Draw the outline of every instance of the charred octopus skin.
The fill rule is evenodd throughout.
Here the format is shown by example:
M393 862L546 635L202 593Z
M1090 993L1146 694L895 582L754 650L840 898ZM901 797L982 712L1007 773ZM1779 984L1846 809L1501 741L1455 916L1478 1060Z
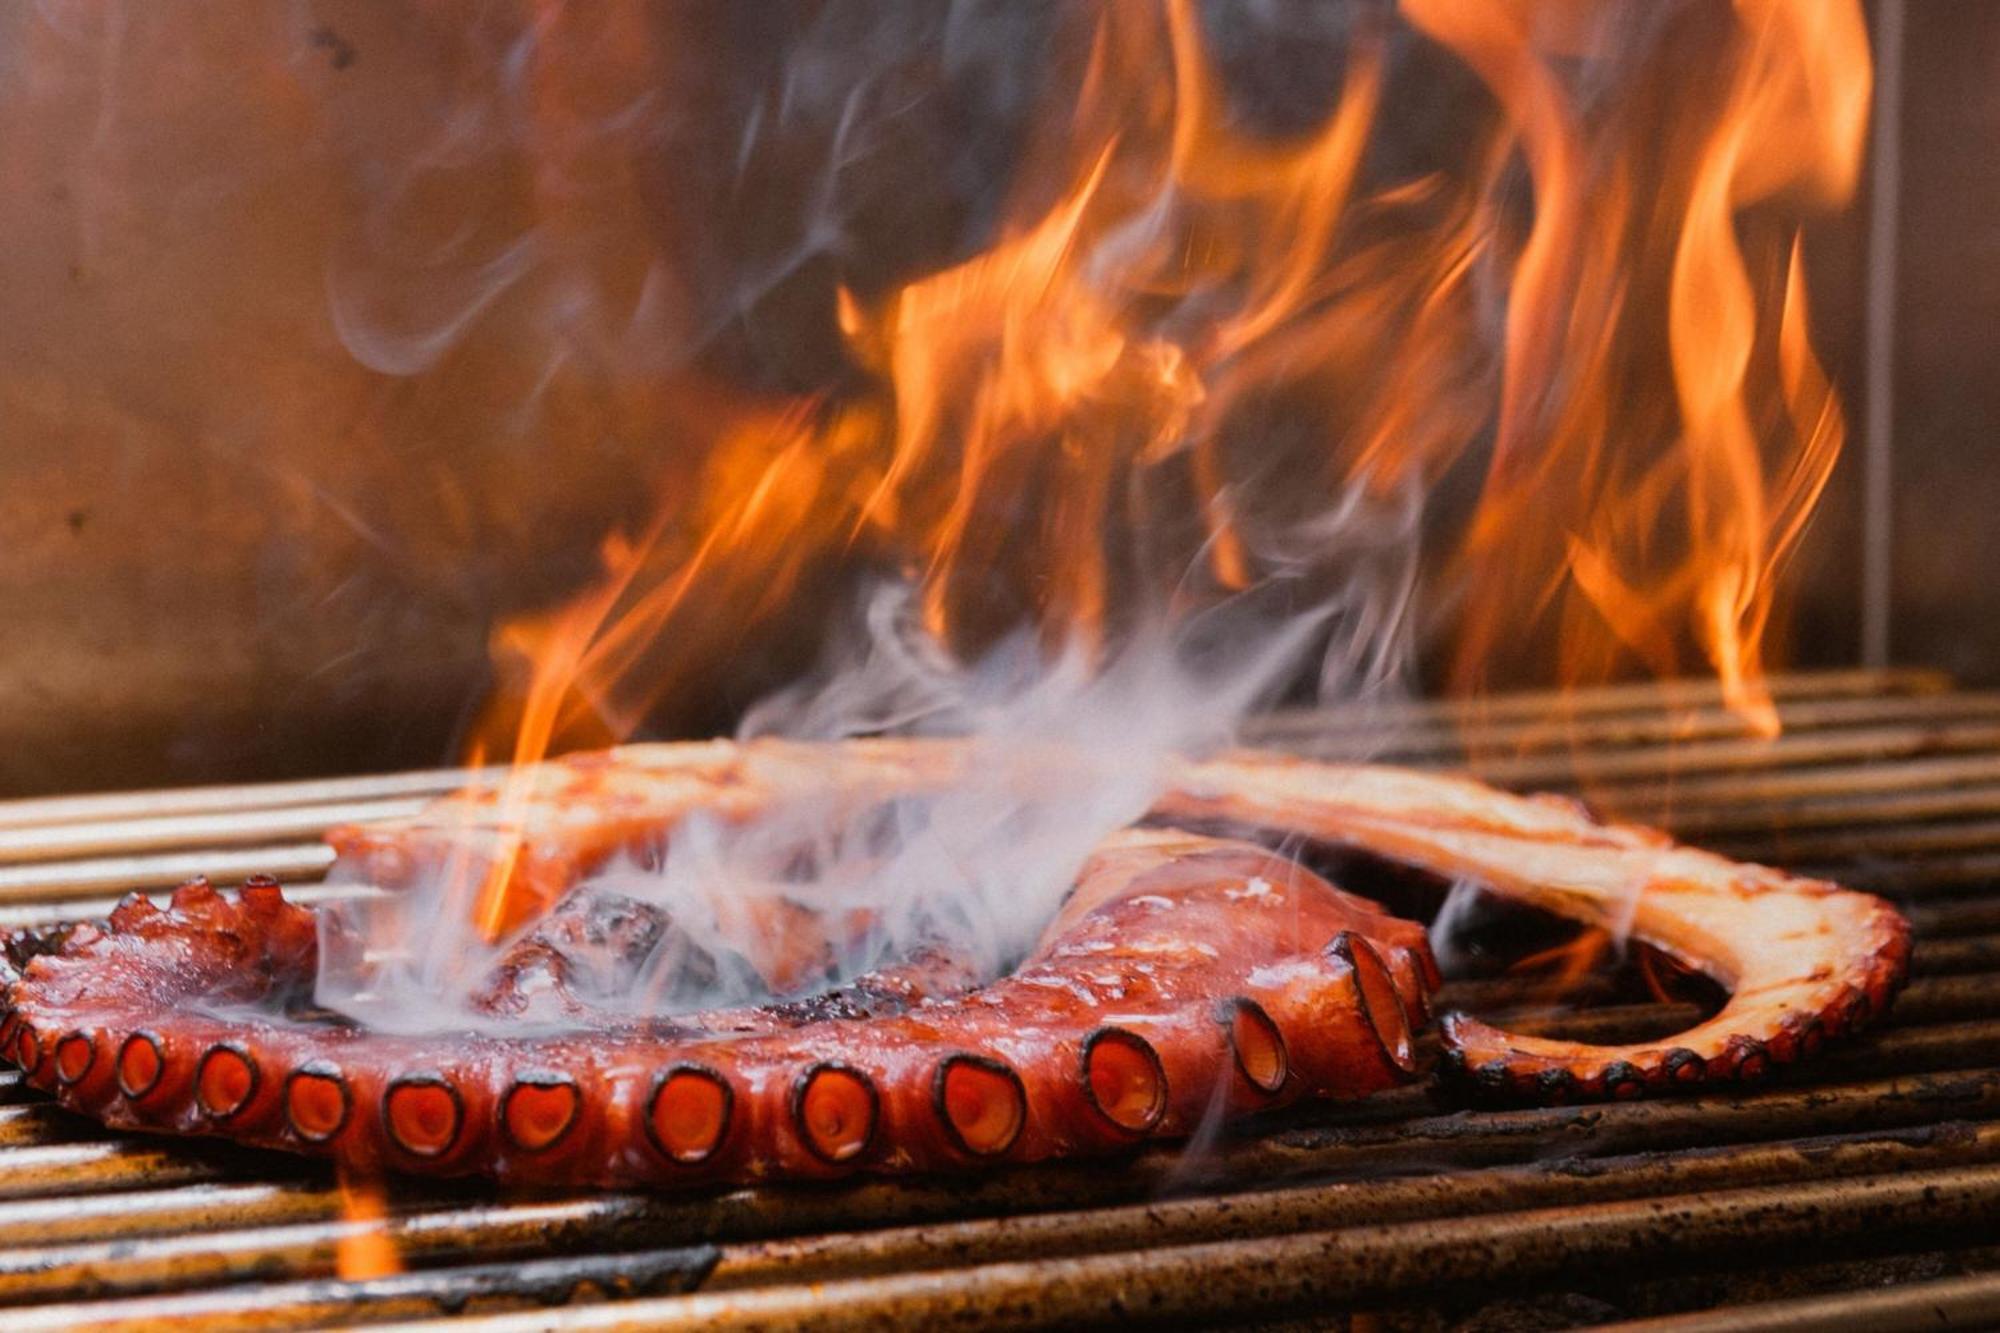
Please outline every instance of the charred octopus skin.
M557 1035L406 1037L289 1015L286 996L308 995L317 964L315 915L260 881L232 901L199 883L179 890L166 909L132 898L105 923L41 941L19 939L0 1048L64 1103L116 1125L223 1136L397 1170L545 1182L662 1185L931 1169L1104 1152L1309 1096L1361 1096L1415 1076L1414 1038L1437 980L1423 932L1256 844L1159 827L1124 831L1101 845L1031 955L1010 975L989 981L946 951L918 955L815 999L642 1022L592 1009L588 996L558 996L566 1027ZM1908 927L1879 899L1676 846L1652 831L1598 824L1572 802L1511 797L1464 779L1246 754L1179 766L1152 822L1344 845L1642 938L1731 987L1733 997L1712 1019L1662 1044L1600 1047L1514 1036L1458 1014L1444 1020L1444 1065L1488 1091L1533 1099L1620 1097L1683 1084L1753 1078L1882 1012L1907 968ZM508 972L569 925L570 888L592 869L702 809L747 818L827 782L858 807L951 782L968 752L952 742L884 741L825 747L787 743L636 746L539 765L504 807L487 793L449 797L413 819L334 832L344 857L390 888L447 859L509 854L541 927L526 933L481 999L496 1014L515 1013Z
M1012 974L982 985L948 958L921 959L851 983L836 997L637 1024L609 1016L558 1035L405 1037L287 1016L283 994L309 985L315 964L315 916L267 881L249 885L235 902L202 883L181 888L164 909L138 896L25 965L0 1036L34 1085L113 1126L225 1137L336 1158L360 1168L548 1183L657 1186L929 1170L1102 1152L1192 1132L1203 1120L1284 1105L1305 1096L1363 1096L1415 1076L1414 1037L1434 975L1422 930L1246 844L1168 831L1134 830L1112 837L1092 858L1035 952Z

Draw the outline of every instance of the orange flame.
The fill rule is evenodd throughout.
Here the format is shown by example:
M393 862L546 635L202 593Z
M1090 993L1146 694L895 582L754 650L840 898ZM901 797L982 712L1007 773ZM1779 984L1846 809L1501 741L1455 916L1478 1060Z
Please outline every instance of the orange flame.
M875 300L841 293L840 326L873 387L845 398L723 408L699 479L664 496L644 533L605 543L603 581L566 607L502 627L494 646L508 672L475 748L515 763L625 735L692 666L729 655L744 627L771 616L837 558L890 565L916 582L927 626L959 645L1026 617L1089 644L1115 633L1120 610L1177 588L1195 561L1218 589L1257 580L1264 539L1356 487L1377 494L1433 483L1490 437L1484 484L1455 561L1465 596L1453 681L1464 692L1554 656L1566 684L1708 662L1733 706L1764 735L1779 723L1761 678L1783 570L1842 445L1842 413L1808 339L1801 247L1784 207L1843 202L1855 184L1871 82L1865 34L1856 0L1755 0L1633 24L1625 6L1404 0L1402 17L1483 84L1493 109L1450 167L1399 175L1369 158L1395 71L1389 19L1357 19L1337 97L1312 132L1277 141L1241 129L1189 0L1104 7L1064 115L1042 123L999 237L987 251ZM475 917L490 936L522 917L505 855L479 887ZM554 104L587 93L588 81L548 80ZM1486 334L1504 299L1498 347Z
M1760 295L1740 226L1744 209L1788 192L1832 203L1851 194L1859 162L1871 78L1865 33L1856 5L1741 2L1719 51L1719 90L1675 67L1685 95L1639 124L1585 125L1561 90L1555 62L1612 35L1603 13L1589 6L1460 5L1414 0L1405 7L1421 27L1462 54L1494 91L1521 146L1535 190L1535 223L1510 282L1506 369L1487 493L1464 552L1468 571L1496 571L1460 646L1458 681L1472 688L1502 653L1502 643L1560 608L1565 682L1603 680L1629 655L1663 676L1682 669L1681 636L1688 631L1719 677L1727 700L1760 734L1775 735L1779 720L1762 683L1762 652L1782 569L1839 454L1844 422L1807 341L1800 246L1793 235L1781 293ZM1671 396L1642 377L1664 299ZM1664 258L1664 291L1646 264ZM1647 179L1635 178L1632 159L1648 162Z
M385 1195L380 1182L355 1176L345 1168L339 1168L336 1177L344 1225L336 1243L336 1273L344 1281L358 1281L395 1275L404 1270L396 1246L386 1227Z
M1586 927L1567 942L1521 957L1508 965L1509 974L1535 979L1533 1002L1552 1002L1574 994L1585 979L1618 955L1619 943L1612 933L1600 927Z

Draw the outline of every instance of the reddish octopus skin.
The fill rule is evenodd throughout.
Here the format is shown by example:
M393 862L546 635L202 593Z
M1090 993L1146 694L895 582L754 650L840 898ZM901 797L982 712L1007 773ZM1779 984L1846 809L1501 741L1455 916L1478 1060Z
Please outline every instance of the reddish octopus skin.
M0 1036L34 1085L117 1127L223 1135L243 1142L333 1156L353 1167L543 1183L666 1186L929 1170L1102 1152L1189 1133L1210 1118L1281 1106L1304 1096L1362 1096L1414 1075L1413 1027L1434 974L1421 930L1252 846L1168 831L1133 831L1113 837L1092 859L1035 953L1011 975L959 994L923 997L895 1012L797 1022L710 1014L708 1034L640 1025L544 1037L407 1037L292 1021L255 1006L312 975L315 916L267 881L248 885L237 902L200 883L181 888L165 910L135 896L102 927L84 926L21 970ZM727 1088L720 1138L703 1152L674 1151L649 1113L673 1073ZM548 1141L526 1144L502 1107L521 1095L535 1100ZM982 1085L964 1122L947 1112L947 1076Z
M312 975L314 918L266 883L248 887L239 906L200 885L181 890L168 911L129 901L104 929L82 926L8 988L0 1050L18 1055L32 1083L113 1124L215 1134L409 1171L605 1185L706 1183L923 1169L1104 1151L1307 1095L1362 1095L1410 1077L1409 1034L1437 981L1421 932L1256 847L1165 830L1120 833L1099 850L1033 958L1014 975L972 990L947 959L872 979L896 1002L831 1018L795 1004L641 1027L609 1016L589 1036L408 1038L254 1017L246 1009L274 984ZM1572 802L1507 796L1466 779L1246 754L1175 768L1153 818L1354 847L1645 939L1736 988L1722 1012L1671 1042L1610 1048L1513 1036L1458 1014L1445 1019L1443 1068L1488 1093L1539 1100L1621 1097L1683 1084L1753 1078L1882 1012L1907 971L1908 926L1880 899L1675 846L1657 832L1600 824ZM482 858L518 843L517 877L538 909L607 857L664 837L694 809L742 819L829 783L856 807L951 781L970 752L954 742L882 741L823 748L800 744L641 746L537 766L506 804L485 792L443 799L419 818L331 834L344 857L390 885L448 857ZM648 1117L662 1078L677 1069L677 1089L724 1105L723 1136L705 1153L670 1152ZM1001 1108L1004 1135L973 1145L946 1114L948 1070L984 1084L977 1106ZM1166 1090L1122 1125L1095 1092L1090 1070L1123 1063L1132 1082ZM427 1152L399 1143L385 1111L393 1093L450 1130ZM117 1086L118 1048L144 1029L161 1068L138 1095ZM283 1099L294 1080L316 1090L318 1136L289 1121ZM532 1104L554 1140L524 1147L502 1108ZM222 1096L246 1096L228 1115L202 1109L195 1084L207 1058ZM233 998L239 1011L208 1018L185 1000ZM829 1123L853 1153L825 1151Z
M1750 1080L1858 1029L1886 1010L1908 974L1909 930L1902 916L1880 898L1676 845L1655 830L1599 822L1573 800L1508 795L1466 778L1378 766L1329 764L1245 751L1174 768L1151 815L1166 822L1347 846L1427 870L1443 879L1479 881L1503 895L1656 946L1733 991L1721 1012L1671 1041L1606 1047L1510 1034L1463 1014L1444 1018L1442 1071L1491 1096L1536 1101L1618 1098L1693 1084ZM415 818L335 831L330 839L386 884L472 840L499 846L513 826L527 830L520 870L535 885L557 885L661 830L704 803L745 815L826 783L827 751L812 744L763 740L746 745L640 745L543 764L525 776L506 808L492 793L447 798ZM856 802L948 783L978 752L954 741L877 740L843 743L839 763ZM605 807L602 818L577 813Z

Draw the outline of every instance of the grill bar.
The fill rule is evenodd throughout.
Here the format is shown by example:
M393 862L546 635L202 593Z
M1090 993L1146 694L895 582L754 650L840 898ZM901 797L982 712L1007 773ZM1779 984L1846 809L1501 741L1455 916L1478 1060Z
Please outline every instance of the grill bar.
M1577 757L1578 747L1590 747L1581 762L1594 763L1605 753L1620 753L1629 748L1673 746L1696 752L1708 742L1738 742L1756 736L1740 715L1717 703L1683 711L1660 708L1586 716L1566 716L1557 708L1541 716L1512 720L1479 719L1402 727L1393 724L1370 730L1328 729L1321 722L1328 714L1288 713L1257 720L1248 729L1250 739L1328 758L1394 758L1402 761L1451 760L1466 754ZM1792 736L1845 728L1928 728L1935 733L1954 723L1990 721L2000 716L2000 692L1789 699L1781 702ZM1797 755L1801 747L1782 744L1761 747L1768 752Z
M165 854L97 857L71 862L0 866L0 905L10 905L10 925L69 918L97 905L115 903L126 891L168 888L201 874L219 885L235 884L251 874L272 874L294 881L318 879L333 865L332 852L322 844L314 843L213 851L197 847Z
M1547 726L1552 721L1632 713L1672 716L1694 710L1720 710L1724 705L1723 691L1714 680L1639 681L1570 692L1524 691L1477 700L1383 700L1318 709L1293 710L1267 719L1251 728L1260 737L1284 733L1336 738L1376 731L1407 735L1423 727L1454 728L1506 725ZM1950 676L1939 671L1907 669L1870 669L1772 674L1765 680L1773 696L1785 705L1834 698L1866 698L1890 707L1899 698L1914 695L1940 695L1953 692Z
M1730 1267L1808 1240L1900 1255L1980 1238L2000 1212L2000 694L1955 694L1932 672L1795 676L1777 681L1785 738L1753 743L1709 686L1627 687L1581 696L1558 717L1549 697L1514 696L1479 712L1439 704L1275 718L1261 736L1303 750L1443 762L1537 786L1568 786L1742 854L1878 885L1903 897L1919 936L1910 985L1885 1029L1763 1089L1596 1107L1464 1111L1421 1090L1285 1115L1225 1138L1197 1159L1160 1147L1123 1161L831 1190L744 1190L705 1199L611 1195L508 1200L477 1188L392 1184L386 1220L344 1221L339 1193L320 1165L214 1144L129 1139L59 1111L0 1073L0 1327L149 1327L171 1317L252 1329L486 1314L473 1328L725 1325L820 1327L859 1317L923 1327L946 1316L1066 1325L1116 1310L1177 1320L1403 1303L1614 1270L1636 1248L1649 1266ZM0 926L103 913L125 889L166 886L199 871L223 883L275 871L310 900L373 890L317 883L330 859L315 838L327 822L410 809L467 774L429 773L0 804ZM1593 1040L1648 1040L1700 1016L1695 1006L1622 1001L1607 980L1582 987L1598 1008L1549 1010L1544 979L1511 976L1453 986L1445 998L1516 1025ZM363 1284L332 1278L341 1241L374 1228L393 1237L411 1272ZM1867 1282L1861 1268L1814 1267L1823 1283ZM1769 1316L1800 1321L1813 1306L1779 1302ZM1582 772L1567 761L1576 737L1591 742ZM551 1314L550 1300L594 1302Z
M391 774L374 774L284 782L37 798L0 803L0 829L42 828L133 819L198 816L208 814L435 795L465 784L470 777L493 779L504 770L442 768Z
M1915 1283L1885 1291L1853 1292L1622 1323L1605 1328L1623 1333L1820 1333L1824 1330L1867 1330L1871 1333L1926 1333L1941 1328L1988 1328L2000 1324L2000 1274L1982 1274L1924 1283Z
M1653 1156L1609 1161L1587 1175L1554 1167L1348 1184L1060 1215L978 1221L758 1244L685 1246L661 1254L661 1270L680 1274L699 1269L703 1291L717 1292L878 1278L919 1270L932 1272L1196 1246L1235 1252L1320 1231L1352 1250L1383 1224L1419 1221L1445 1237L1414 1226L1396 1230L1440 1244L1507 1242L1549 1218L1591 1203L1651 1199L1715 1221L1715 1205L1769 1197L1753 1181L1822 1182L1822 1194L1847 1189L1893 1203L1872 1218L1885 1226L1919 1220L1894 1211L1906 1198L1883 1188L1902 1171L1919 1191L1963 1192L1968 1211L2000 1187L2000 1129L1984 1125L1957 1133L1943 1158L1967 1166L1918 1171L1941 1157L1893 1138L1786 1144L1661 1161ZM121 1283L227 1276L296 1277L299 1270L330 1267L335 1244L355 1223L201 1237L153 1247L144 1263L117 1276ZM131 1320L145 1312L249 1317L254 1311L290 1319L309 1312L317 1293L311 1284L294 1282L265 1289L261 1306L239 1291L159 1302L103 1302L64 1311L81 1327L111 1315ZM75 1282L69 1270L105 1264L113 1246L60 1253L28 1251L8 1263L0 1290L12 1298L45 1282ZM381 1315L385 1303L401 1308L419 1293L440 1303L459 1291L460 1273L417 1273L364 1294L364 1310ZM453 1218L444 1215L391 1232L417 1263L455 1248ZM569 1221L558 1205L514 1209L512 1243L524 1252L547 1246L542 1233ZM511 1294L524 1300L561 1270L575 1284L598 1280L593 1255L562 1270L546 1264ZM1176 1305L1150 1307L1153 1315L1202 1314L1198 1295ZM1354 1259L1348 1295L1369 1290L1365 1259ZM268 1235L270 1264L254 1268L258 1235ZM497 1283L484 1282L483 1295L496 1300L506 1294ZM100 1291L113 1285L102 1267L95 1268ZM1630 1218L1630 1208L1605 1212L1616 1221ZM1937 1220L1956 1217L1948 1197ZM18 1280L42 1265L48 1276ZM1369 1218L1367 1227L1342 1226L1356 1218Z
M68 859L196 845L217 849L244 844L263 846L282 839L315 838L331 825L405 816L422 809L429 797L367 800L186 815L152 816L111 821L0 829L0 862L18 863Z
M0 803L0 900L168 885L205 866L218 882L276 866L295 878L321 873L330 859L316 837L330 824L364 816L407 812L428 797L483 774L446 770L278 785L273 788L212 788L189 792ZM2000 728L1939 727L1926 743L1935 750L1982 749L1980 753L1907 763L1820 763L1822 755L1884 758L1883 728L1840 729L1867 714L1824 716L1811 699L1781 704L1788 732L1776 742L1737 742L1723 776L1689 780L1700 750L1685 743L1653 745L1614 756L1633 783L1650 784L1682 778L1662 794L1641 802L1617 801L1620 813L1707 832L1754 829L1767 850L1773 804L1802 803L1797 817L1823 829L1859 807L1863 825L1884 822L1870 814L1891 796L1945 819L2000 811ZM1848 831L1821 851L1806 843L1792 856L1858 856L1991 847L1997 819L1979 827L1929 826L1896 829L1883 849L1870 844L1877 831ZM1463 748L1434 756L1457 762L1465 753L1516 750L1522 741L1514 733L1475 730ZM1547 775L1509 785L1562 786L1573 776L1570 758L1559 754ZM1935 709L1964 696L1918 694L1886 701ZM1475 760L1473 770L1505 783L1511 759ZM1972 696L1986 714L2000 719L2000 695ZM1778 772L1743 774L1759 755ZM1885 702L1863 698L1837 702L1882 708ZM1972 782L1978 774L1992 774L1995 782ZM1829 806L1827 800L1866 798Z
M1558 753L1507 759L1472 758L1471 763L1487 780L1511 786L1562 787L1583 786L1603 794L1615 784L1625 793L1657 782L1663 769L1686 781L1704 778L1713 781L1750 772L1780 772L1799 765L1850 762L1878 763L1956 754L1981 754L2000 744L2000 722L1956 719L1949 725L1927 723L1796 733L1773 740L1745 737L1694 743L1679 742L1592 754L1582 760ZM1449 752L1436 758L1450 760Z
M1905 1229L1921 1232L1988 1221L2000 1204L2000 1167L1982 1167L1710 1192L1682 1197L1534 1210L1495 1217L1428 1221L1024 1262L690 1296L670 1302L643 1301L480 1319L461 1326L482 1333L624 1328L809 1330L851 1327L866 1322L916 1328L973 1322L987 1327L1072 1327L1104 1318L1109 1308L1123 1317L1164 1321L1296 1311L1375 1297L1386 1291L1509 1280L1590 1264L1654 1264L1667 1257L1768 1250L1778 1245Z

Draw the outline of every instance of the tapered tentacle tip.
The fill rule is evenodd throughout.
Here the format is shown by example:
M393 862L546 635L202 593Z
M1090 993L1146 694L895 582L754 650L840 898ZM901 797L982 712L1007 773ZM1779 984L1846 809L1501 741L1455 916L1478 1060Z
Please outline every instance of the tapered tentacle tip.
M974 1156L993 1156L1006 1152L1016 1141L1027 1119L1027 1099L1021 1080L1011 1068L999 1062L978 1056L959 1054L940 1063L934 1093L937 1112L957 1146Z

